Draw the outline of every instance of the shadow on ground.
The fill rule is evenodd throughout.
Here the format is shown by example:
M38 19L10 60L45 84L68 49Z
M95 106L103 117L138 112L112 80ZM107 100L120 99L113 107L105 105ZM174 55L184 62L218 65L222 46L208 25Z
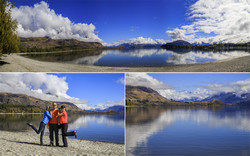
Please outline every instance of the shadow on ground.
M0 61L0 67L2 65L9 64L10 64L10 63L2 61Z

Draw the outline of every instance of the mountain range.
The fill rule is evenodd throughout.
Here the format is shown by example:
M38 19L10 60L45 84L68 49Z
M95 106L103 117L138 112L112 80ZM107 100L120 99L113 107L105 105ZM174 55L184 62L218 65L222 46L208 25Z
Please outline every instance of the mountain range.
M213 99L218 99L225 102L226 103L236 104L240 104L244 102L245 104L245 102L249 102L250 104L250 93L246 93L242 94L239 96L235 95L237 94L235 93L229 92L231 93L221 93L217 95L214 95L205 99L201 100L204 101L211 101Z
M170 100L166 98L161 95L156 91L151 88L147 87L139 86L131 86L127 85L126 88L126 104L127 106L140 105L146 106L153 105L189 105L202 105L206 106L211 105L224 105L227 104L218 99L214 99L210 101L180 101Z
M167 43L161 46L163 48L169 50L173 50L177 52L180 50L191 51L191 50L206 51L230 51L237 50L250 51L250 42L242 44L227 43L215 44L199 44L201 45L196 44L192 44L186 41L182 40L178 40L176 41L172 41L174 42Z
M52 39L48 37L30 37L28 38L20 38L21 42L20 48L19 48L21 52L36 52L47 51L66 50L74 50L90 48L104 48L104 47L101 43L97 42L85 42L74 39Z
M23 94L2 93L0 93L0 94L0 101L1 113L2 111L15 112L31 112L29 111L36 112L43 112L46 106L51 106L52 104L52 101L49 101L44 100L30 96ZM124 112L124 108L123 106L115 106L109 107L104 110L98 110L93 111L83 110L78 107L74 104L69 102L61 102L53 101L54 102L56 102L58 106L58 109L61 105L65 105L67 111L77 113L113 113L122 112L122 107Z

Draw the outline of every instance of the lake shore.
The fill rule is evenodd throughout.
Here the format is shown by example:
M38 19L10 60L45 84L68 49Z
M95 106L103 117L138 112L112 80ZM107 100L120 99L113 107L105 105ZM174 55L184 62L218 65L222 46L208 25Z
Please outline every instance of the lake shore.
M166 66L160 67L105 67L101 66L83 65L63 63L53 62L45 62L31 59L21 56L18 54L11 54L9 55L4 55L0 61L2 65L0 65L0 72L250 72L250 56L248 56L232 59L199 64L185 65Z
M44 136L44 146L39 146L40 140L40 135L35 134L35 132L31 133L25 132L16 132L0 131L0 155L69 155L73 156L78 155L115 155L113 156L120 155L124 155L124 144L108 143L106 142L92 141L73 139L68 139L68 141L69 147L64 147L60 146L63 145L62 140L60 135L59 137L59 141L60 147L54 147L48 146L49 142L49 136Z

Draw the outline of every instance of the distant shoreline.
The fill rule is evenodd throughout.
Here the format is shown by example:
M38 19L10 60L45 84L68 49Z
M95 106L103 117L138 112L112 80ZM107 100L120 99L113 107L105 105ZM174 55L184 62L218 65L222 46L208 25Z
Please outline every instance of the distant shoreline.
M65 155L66 152L68 156L69 155L109 155L114 156L119 155L123 156L124 154L124 144L110 143L107 142L93 141L74 139L72 139L68 138L68 141L69 147L62 147L63 143L61 137L59 139L59 143L60 147L56 147L54 146L52 147L48 146L49 142L49 138L48 136L44 136L44 146L40 146L39 143L39 138L40 136L34 133L18 132L0 131L0 144L3 146L0 146L0 155L27 155L27 153L30 155Z
M184 65L177 65L157 67L111 67L99 66L85 65L73 64L53 62L47 62L35 60L24 57L17 54L4 55L0 61L0 72L250 72L250 56L246 56L232 59L198 64Z
M42 113L0 113L1 114L44 114Z

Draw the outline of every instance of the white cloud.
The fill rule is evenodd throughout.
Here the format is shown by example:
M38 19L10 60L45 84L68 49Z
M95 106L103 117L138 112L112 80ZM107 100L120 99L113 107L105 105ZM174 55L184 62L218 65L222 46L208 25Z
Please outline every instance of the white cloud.
M61 78L54 75L51 75L43 73L10 73L12 74L7 73L4 73L0 74L0 92L5 92L17 94L24 94L38 98L45 100L56 101L65 102L69 102L86 105L89 102L86 100L81 100L77 98L69 96L67 93L68 89L69 89L68 84L66 81L66 77Z
M136 45L143 44L158 45L162 45L167 43L168 41L160 39L154 39L150 38L138 37L139 38L134 38L126 40L120 40L115 42L111 44L106 44L106 46L119 46L123 44Z
M91 106L91 109L89 110L94 109L98 109L103 110L109 107L116 106L125 106L124 101L124 99L116 101L107 101L104 103L100 103L96 105Z
M188 40L193 43L203 43L201 42L210 43L245 43L250 41L250 17L249 19L250 11L250 1L248 0L198 0L194 4L190 6L190 10L189 17L193 22L189 25L185 25L179 28L172 30L168 30L165 32L175 40L182 39ZM202 33L209 34L213 34L212 37L202 37L198 34Z
M116 81L118 83L125 84L125 82L124 77L121 78Z
M160 89L170 89L171 87L167 85L163 82L160 81L156 79L151 76L150 76L146 73L127 73L126 76L126 85L137 86L143 86L159 90Z
M108 101L102 104L93 105L89 105L89 104L88 100L76 98L68 95L67 92L69 88L68 84L66 81L66 77L61 78L55 75L52 75L44 73L1 73L0 76L0 92L4 92L16 94L24 94L38 98L43 100L63 102L69 102L73 103L77 106L82 109L89 110L99 108L103 108L103 109L116 105L124 105L124 104L123 100L119 101Z
M163 82L156 79L146 73L128 73L130 74L126 74L126 85L138 86L142 86L149 87L155 90L164 97L168 99L179 100L191 99L202 100L206 98L217 94L224 93L233 93L237 96L239 96L245 93L250 93L250 78L242 81L238 81L229 83L213 84L209 84L205 86L201 86L191 92L185 91L181 91L179 92L175 90L175 88L169 86Z
M81 41L92 42L105 42L101 40L95 32L96 27L92 24L80 23L75 23L71 21L66 17L64 17L60 14L56 14L54 10L49 8L49 6L46 2L42 1L36 4L32 7L28 6L21 6L18 8L12 8L12 18L18 21L18 26L17 33L22 37L43 37L47 36L53 39L76 39Z

